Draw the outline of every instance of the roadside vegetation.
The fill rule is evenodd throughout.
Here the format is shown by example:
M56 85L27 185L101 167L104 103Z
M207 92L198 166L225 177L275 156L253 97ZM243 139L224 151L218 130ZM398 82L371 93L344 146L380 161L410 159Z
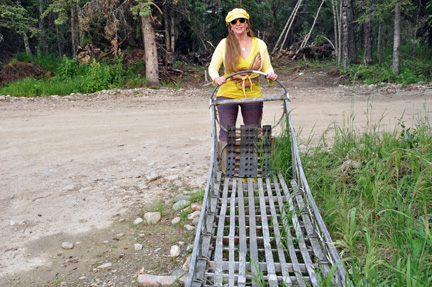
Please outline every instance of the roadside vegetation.
M429 119L419 117L414 127L408 127L401 118L398 125L391 131L387 131L377 123L361 131L353 129L356 116L352 115L343 126L333 125L335 132L332 145L328 145L323 134L320 144L308 146L301 156L309 185L334 242L343 259L345 267L354 286L431 286L432 280L432 131ZM289 140L279 140L278 151L284 150L289 153ZM287 138L283 133L282 138Z
M30 75L4 84L0 89L0 95L33 97L55 95L68 95L72 93L91 93L103 90L117 88L122 89L142 87L147 87L148 83L145 74L144 64L140 61L126 61L124 53L119 52L117 57L102 62L95 59L88 63L80 65L77 60L66 57L58 58L51 56L37 57L22 53L17 54L10 62L8 66L12 69L17 68L18 63L31 63L38 66L44 72L36 77ZM289 59L278 59L274 64L277 71L288 71L294 69L320 69L336 71L338 75L346 78L346 84L372 84L383 85L389 83L398 83L404 85L421 82L432 82L432 59L428 55L428 50L417 47L417 57L404 57L405 60L401 63L401 73L397 76L390 67L392 59L391 48L385 51L382 64L375 64L367 66L360 64L352 64L347 70L343 70L334 60L322 61L306 60L298 60L293 62ZM204 76L204 66L174 62L173 69L186 68L197 74ZM175 82L169 78L161 80L161 85L166 87L177 88L181 87L186 76L175 77ZM408 54L411 47L407 46L402 50Z
M128 67L124 66L121 55L109 61L97 61L94 59L89 63L81 65L76 60L66 57L58 58L50 56L41 57L29 56L25 53L20 53L15 56L8 66L15 66L19 63L32 63L38 65L45 72L38 80L34 77L25 77L9 83L5 83L4 87L0 89L0 94L15 96L24 96L31 97L55 95L67 95L73 93L91 93L103 90L115 88L132 88L146 86L146 79L141 74L143 67L142 63L134 64Z
M411 54L410 56L412 47L409 45L402 46L402 54L405 55L402 60L399 76L391 68L391 64L392 60L391 55L391 51L392 47L389 47L384 51L381 63L376 63L371 65L357 64L354 63L345 70L341 70L341 73L349 76L350 83L357 84L375 84L382 85L388 83L398 83L404 85L402 86L419 82L432 82L432 60L429 51L418 45L417 46L417 52L414 58Z

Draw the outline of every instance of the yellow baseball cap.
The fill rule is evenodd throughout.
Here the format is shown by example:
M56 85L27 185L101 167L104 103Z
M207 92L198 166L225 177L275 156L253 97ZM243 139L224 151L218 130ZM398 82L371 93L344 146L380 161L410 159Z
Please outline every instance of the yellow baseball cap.
M227 14L226 19L225 19L227 24L228 24L233 20L240 18L244 18L248 20L249 20L250 17L248 13L243 9L239 8L235 8Z

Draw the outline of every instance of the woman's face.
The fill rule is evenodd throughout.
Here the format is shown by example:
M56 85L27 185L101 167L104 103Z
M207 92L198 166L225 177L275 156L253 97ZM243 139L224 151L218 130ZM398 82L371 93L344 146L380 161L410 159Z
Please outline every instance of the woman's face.
M245 33L248 26L248 24L247 20L243 18L239 18L234 20L230 22L231 30L236 34L241 35Z

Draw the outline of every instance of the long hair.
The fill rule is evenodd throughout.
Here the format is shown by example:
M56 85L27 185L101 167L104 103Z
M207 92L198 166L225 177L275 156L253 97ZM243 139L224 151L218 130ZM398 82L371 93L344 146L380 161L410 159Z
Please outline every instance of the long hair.
M233 32L231 28L231 25L228 25L228 34L226 42L225 61L224 65L227 73L230 74L237 72L238 72L238 64L241 52L241 49L238 41ZM250 22L248 20L247 35L250 37L254 37L254 34L251 28Z

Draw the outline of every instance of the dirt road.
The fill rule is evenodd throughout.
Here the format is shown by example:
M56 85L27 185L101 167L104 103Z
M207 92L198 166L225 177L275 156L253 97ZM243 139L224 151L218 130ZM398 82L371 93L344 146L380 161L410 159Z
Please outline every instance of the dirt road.
M136 286L134 276L154 255L136 252L123 237L136 241L142 231L147 239L154 237L151 248L161 248L163 252L169 253L169 244L183 239L168 240L172 231L136 230L131 223L141 210L151 210L162 201L168 205L173 195L187 189L203 189L210 158L211 125L208 106L211 87L149 90L108 91L90 95L76 95L35 99L0 97L0 239L0 286L100 286ZM416 85L404 88L394 86L378 87L341 87L336 79L327 77L325 73L310 72L293 75L282 81L290 91L292 115L296 128L302 130L300 138L306 138L311 134L318 136L334 122L341 124L350 117L355 117L354 124L360 129L381 119L382 127L393 129L402 116L406 126L415 125L418 119L430 118L432 111L432 85ZM107 272L94 268L120 249L123 258L128 258L126 266L118 266ZM281 115L280 103L266 105L264 123L272 123ZM75 243L73 250L62 249L61 244L66 241ZM186 246L194 235L186 234ZM265 92L278 93L274 88L266 88ZM178 267L184 262L170 262ZM161 267L160 273L170 272ZM133 253L135 257L127 257L127 253ZM95 249L84 248L86 244Z

